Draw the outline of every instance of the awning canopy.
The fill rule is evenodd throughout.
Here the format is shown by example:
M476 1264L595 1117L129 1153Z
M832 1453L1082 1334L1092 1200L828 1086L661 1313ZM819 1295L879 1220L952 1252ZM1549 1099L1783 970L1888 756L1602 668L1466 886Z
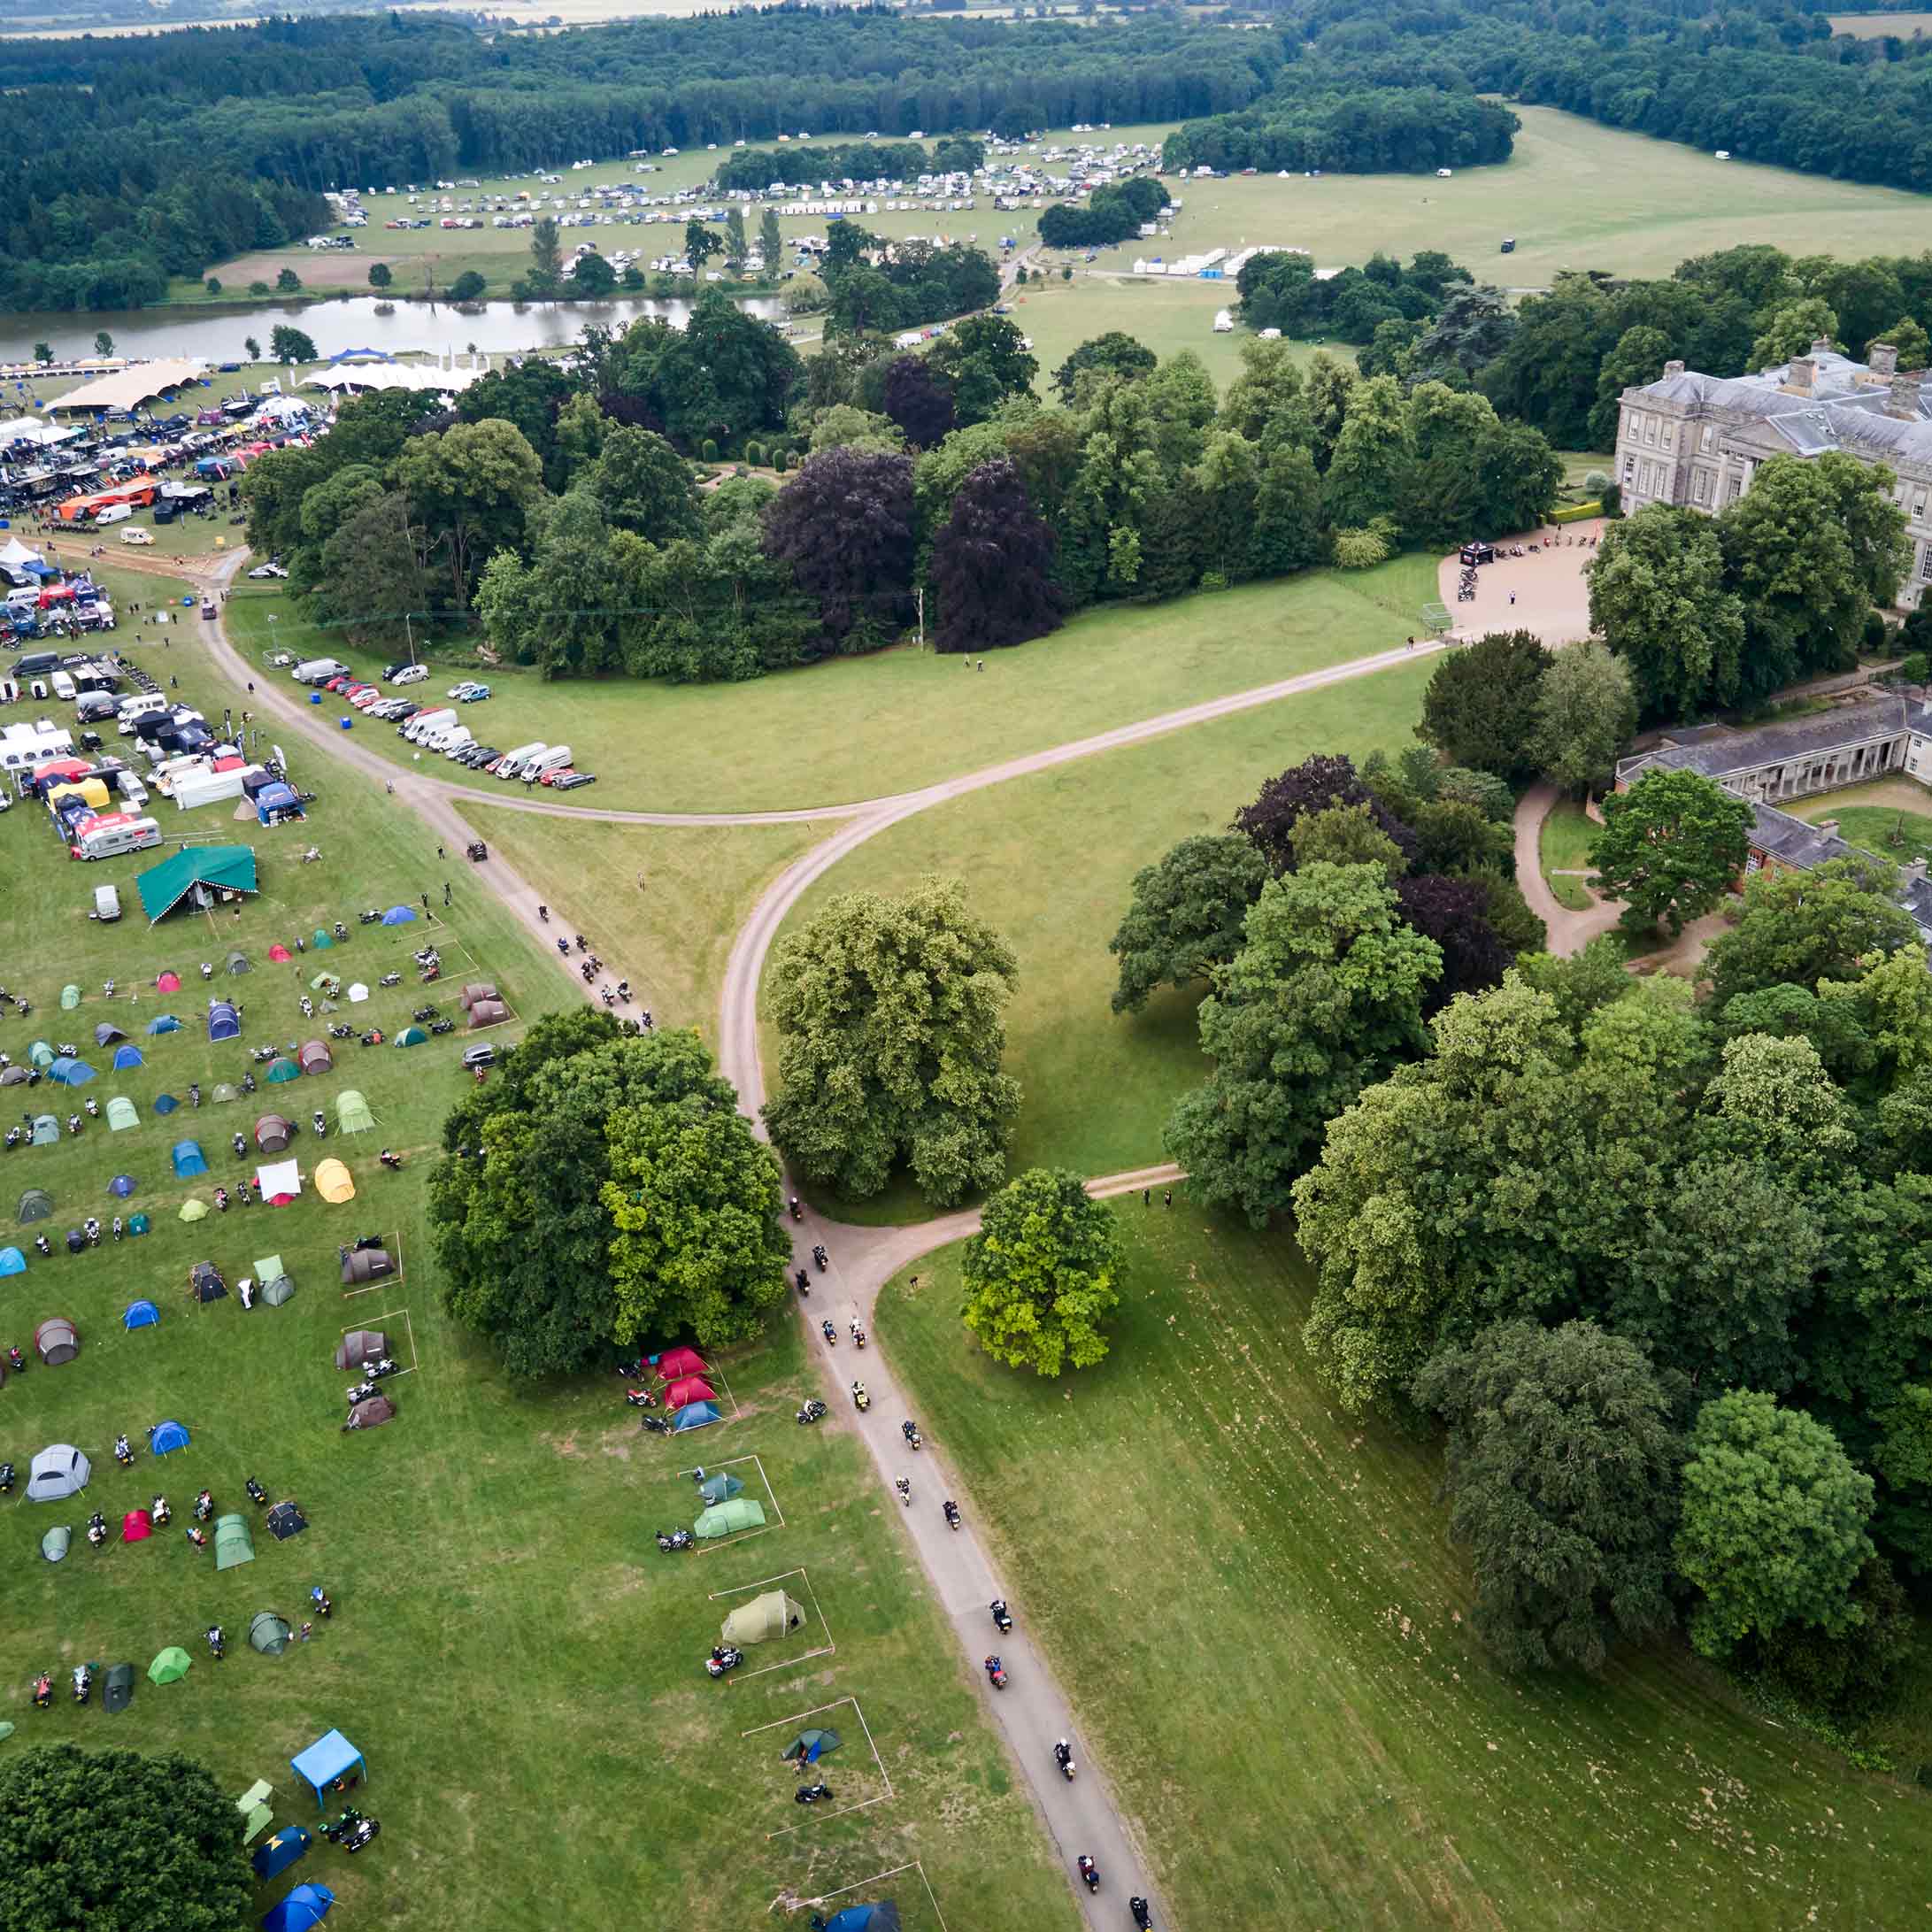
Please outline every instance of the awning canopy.
M353 1770L360 1770L366 1781L368 1768L361 1753L339 1730L332 1730L289 1761L297 1777L314 1790L319 1805L326 1807L323 1794L329 1784Z
M151 925L174 909L198 887L252 893L258 891L255 853L252 848L242 846L188 848L135 878L135 886Z

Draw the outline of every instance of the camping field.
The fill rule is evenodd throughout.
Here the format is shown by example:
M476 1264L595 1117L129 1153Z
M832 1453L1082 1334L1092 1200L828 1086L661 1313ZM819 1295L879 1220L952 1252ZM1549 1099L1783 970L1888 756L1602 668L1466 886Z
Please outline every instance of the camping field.
M1437 1452L1380 1422L1342 1415L1312 1376L1297 1333L1309 1299L1305 1268L1286 1233L1257 1235L1158 1192L1118 1204L1131 1266L1107 1362L1059 1382L997 1368L967 1348L958 1318L958 1249L924 1258L881 1295L875 1321L935 1449L959 1470L1022 1625L1041 1636L1082 1717L1074 1744L1105 1761L1157 1861L1176 1923L1284 1928L1353 1927L1904 1926L1926 1915L1932 1798L1908 1782L1873 1776L1742 1704L1725 1682L1674 1645L1616 1659L1605 1677L1505 1678L1477 1647L1465 1622L1469 1582L1436 1501Z
M483 674L496 696L465 709L463 722L502 748L538 740L571 745L578 768L598 774L597 788L568 795L570 802L604 810L743 811L824 805L896 793L1178 707L1391 648L1419 630L1420 604L1434 594L1434 560L1403 559L1354 575L1326 571L1151 606L1114 606L1081 615L1050 637L987 658L984 673L966 670L963 658L903 648L727 686L543 681L532 672L491 666ZM384 660L304 621L281 590L239 583L227 609L231 636L259 662L273 650L339 657L365 676L379 674ZM415 753L391 728L377 721L357 725L359 741L407 763ZM443 665L417 692L440 693L474 670ZM497 789L496 783L448 766L453 781Z
M19 1737L189 1751L235 1791L270 1780L278 1824L315 1821L313 1801L293 1790L288 1758L334 1726L366 1752L381 1841L352 1862L322 1843L258 1901L262 1910L296 1878L325 1880L358 1922L419 1929L631 1923L643 1884L692 1927L745 1925L776 1901L819 1897L917 1859L889 1888L919 1932L972 1890L986 1842L999 1842L1008 1880L989 1925L1073 1926L1066 1895L856 1447L836 1429L800 1431L790 1412L809 1382L790 1328L720 1364L732 1394L727 1424L685 1445L642 1436L613 1377L519 1386L443 1313L421 1204L444 1112L462 1089L461 1032L411 1049L336 1043L335 1070L218 1105L216 1081L240 1081L251 1043L312 1038L297 991L325 967L372 986L354 1017L395 1030L419 1000L408 953L433 936L446 957L445 1012L463 977L496 979L520 1023L572 997L569 983L460 869L447 913L432 841L376 788L296 743L293 774L320 797L305 826L252 834L215 805L188 820L197 840L257 843L263 891L239 916L180 913L150 929L132 890L147 858L74 866L30 804L0 817L0 886L11 908L5 984L35 1009L0 1022L0 1048L23 1062L33 1039L77 1044L99 1077L76 1091L16 1088L24 1108L104 1106L77 1137L11 1151L1 1240L26 1250L27 1272L6 1282L0 1348L57 1313L79 1325L80 1359L10 1378L0 1396L0 1456L25 1473L36 1449L71 1441L93 1459L91 1487L64 1505L0 1501L0 1558L12 1581L0 1605L0 1710ZM296 1120L302 1172L335 1153L354 1174L353 1204L235 1207L184 1224L181 1206L251 1172L229 1144L273 1106ZM802 1569L816 1621L768 1674L718 1686L700 1668L722 1616L750 1586ZM650 1532L692 1520L697 1446L774 1505L774 1528L696 1556L662 1556ZM256 1526L254 1561L221 1574L182 1535L197 1489L248 1515L247 1477L307 1512L309 1532L283 1544ZM818 1707L851 1741L825 1774L864 1808L799 1824L777 1728ZM403 1366L389 1428L347 1436L335 1342L359 1326L382 1328ZM71 1705L63 1675L77 1661L147 1663L174 1643L196 1659L182 1683L140 1689L125 1715ZM208 709L246 701L208 674L189 624L166 650L127 627L114 638ZM189 1300L189 1266L212 1259L231 1286L277 1253L297 1287L284 1307ZM250 1616L269 1608L298 1627L312 1583L334 1596L335 1618L275 1659L246 1647ZM373 1233L401 1259L398 1277L351 1298L339 1286L337 1244ZM308 1118L352 1085L366 1096L377 1130L316 1143ZM148 1235L68 1255L65 1231L117 1210L151 1216ZM211 1046L203 1023L208 989L244 1002L242 1041ZM50 1259L12 1217L28 1186L51 1193ZM119 1541L123 1515L166 1494L175 1521L147 1543ZM359 927L355 912L429 895L433 916L396 928ZM116 1073L93 1040L103 1023L130 1034L146 1064ZM144 1431L165 1417L187 1426L192 1446L157 1462ZM117 883L127 916L104 928L86 919L94 885ZM39 1541L58 1522L76 1533L65 1562L43 1563ZM51 1712L29 1708L31 1678L44 1667L61 1679ZM176 1177L170 1149L192 1136L207 1174ZM110 1134L104 1106L117 1094L134 1100L139 1125ZM159 1325L124 1331L121 1312L142 1297L158 1305ZM212 1662L201 1635L216 1620L230 1638L227 1661ZM116 1534L97 1551L80 1534L96 1508ZM350 937L319 956L311 935L340 917ZM277 966L267 949L301 933L310 950ZM124 1430L139 1459L123 1472L110 1451ZM381 1144L404 1153L401 1175L376 1166ZM163 1012L184 1020L181 1031L145 1033ZM156 992L164 968L182 974L180 992ZM118 1203L107 1182L125 1173L135 1191Z

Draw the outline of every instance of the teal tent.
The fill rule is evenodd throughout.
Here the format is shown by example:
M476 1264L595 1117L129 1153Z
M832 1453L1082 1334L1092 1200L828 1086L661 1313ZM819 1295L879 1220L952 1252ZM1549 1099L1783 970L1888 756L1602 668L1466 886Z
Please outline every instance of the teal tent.
M211 904L219 894L258 892L255 852L247 846L188 848L135 878L135 886L151 925L185 902Z
M698 1483L699 1493L707 1504L719 1504L727 1501L740 1493L743 1486L741 1481L734 1475L721 1473L705 1476Z

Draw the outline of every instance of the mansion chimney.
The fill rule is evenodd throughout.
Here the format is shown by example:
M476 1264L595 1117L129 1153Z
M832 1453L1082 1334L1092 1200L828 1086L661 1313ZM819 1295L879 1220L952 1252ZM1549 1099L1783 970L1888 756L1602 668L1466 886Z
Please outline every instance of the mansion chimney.
M1889 383L1897 373L1898 351L1895 345L1884 343L1872 344L1868 351L1868 366L1873 377Z
M1802 396L1810 396L1813 390L1817 366L1813 358L1808 355L1792 358L1789 366L1788 376L1783 387L1788 392Z
M1666 362L1663 367L1662 374L1666 378L1682 375L1685 373L1686 365L1682 359L1673 359Z
M1920 419L1920 384L1919 376L1914 373L1893 374L1890 380L1886 412L1889 416L1909 421L1916 421Z

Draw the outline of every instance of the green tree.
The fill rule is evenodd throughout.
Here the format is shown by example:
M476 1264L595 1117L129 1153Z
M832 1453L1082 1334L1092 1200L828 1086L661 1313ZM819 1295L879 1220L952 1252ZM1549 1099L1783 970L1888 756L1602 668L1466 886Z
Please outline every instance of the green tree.
M1750 351L1750 366L1754 370L1772 367L1808 353L1814 341L1832 342L1838 331L1838 316L1827 302L1814 296L1783 303L1773 309L1761 326L1761 331Z
M1179 1102L1165 1131L1166 1151L1187 1168L1197 1193L1211 1205L1237 1205L1256 1227L1288 1205L1289 1187L1317 1153L1323 1128L1373 1081L1422 1049L1421 997L1442 970L1442 951L1404 923L1383 867L1374 865L1338 866L1322 862L1269 881L1248 917L1242 950L1216 976L1216 990L1201 1006L1198 1024L1203 1049L1216 1065L1209 1081Z
M1604 789L1613 778L1618 756L1636 728L1637 704L1634 681L1628 662L1593 640L1573 644L1552 658L1538 691L1529 753L1543 774L1572 794Z
M1380 866L1391 884L1407 871L1407 858L1402 848L1378 825L1374 806L1366 801L1351 805L1333 805L1297 819L1289 834L1296 870L1321 862L1342 866L1372 865Z
M94 340L96 355L104 358L112 357L114 352L114 340L111 333L105 330L100 330Z
M648 430L624 423L607 427L599 456L589 466L584 482L604 504L611 524L661 544L681 536L697 536L699 529L698 499L690 466L666 440Z
M569 278L573 293L586 299L604 301L615 291L618 284L617 273L601 255L593 252L579 257L573 266Z
M1294 356L1294 344L1285 339L1243 342L1240 351L1242 372L1228 388L1220 412L1220 423L1269 453L1285 446L1306 450L1312 443L1314 434L1305 381Z
M1704 1594L1689 1626L1693 1644L1703 1655L1722 1659L1750 1634L1772 1632L1790 1622L1840 1634L1861 1621L1862 1611L1849 1594L1861 1567L1874 1553L1865 1528L1873 1505L1873 1481L1853 1466L1831 1429L1802 1412L1781 1407L1769 1394L1740 1389L1705 1404L1697 1414L1682 1475L1682 1522L1674 1545L1679 1571Z
M1690 510L1652 504L1608 527L1589 567L1590 622L1610 650L1631 666L1643 716L1670 720L1690 718L1709 705L1731 704L1739 695L1744 642L1743 604L1727 584L1723 545L1713 520Z
M36 364L46 365L54 359L51 345L44 341L38 341L34 344L33 358Z
M1624 388L1647 386L1661 378L1665 362L1674 355L1673 339L1663 329L1647 325L1637 325L1626 329L1603 360L1597 385L1597 403L1589 416L1590 447L1609 450L1614 446L1620 412L1620 396Z
M1120 331L1110 331L1081 343L1054 373L1051 380L1062 400L1070 404L1076 401L1080 376L1088 370L1107 371L1129 380L1150 373L1157 366L1158 356L1131 335Z
M1883 344L1890 344L1897 351L1897 366L1901 370L1913 371L1924 369L1932 363L1932 335L1913 318L1905 316L1878 334L1867 344L1866 354L1868 360L1873 350Z
M1603 802L1604 822L1592 839L1589 855L1599 890L1627 903L1621 923L1636 935L1666 927L1674 938L1688 921L1713 910L1743 872L1749 855L1751 810L1743 801L1690 771L1652 768L1624 791L1609 795Z
M767 206L760 218L758 252L762 260L764 276L768 281L775 280L780 271L783 252L782 242L778 218L774 209Z
M1810 871L1765 870L1752 876L1744 886L1743 917L1713 941L1705 961L1716 1006L1721 1010L1738 997L1787 984L1809 991L1823 981L1848 981L1857 977L1862 962L1896 953L1918 939L1913 920L1889 897L1896 886L1897 872L1883 860L1861 855L1828 862Z
M1382 517L1393 515L1401 501L1411 465L1402 389L1392 377L1378 377L1355 382L1349 389L1343 419L1325 478L1325 512L1328 521L1338 527L1365 527ZM1316 408L1318 446L1321 411Z
M443 432L412 437L396 463L396 479L408 496L413 518L427 530L431 543L443 550L450 576L452 599L458 609L466 608L473 581L491 551L502 546L514 547L542 488L541 460L520 432L507 421L488 419L476 422L458 422Z
M478 271L466 270L449 286L448 294L452 303L466 304L480 300L487 288L486 280Z
M393 273L389 266L381 262L371 264L367 273L367 279L371 287L380 290L387 289L393 282Z
M397 490L370 496L358 489L352 493L350 506L323 541L312 565L304 564L300 573L311 583L304 608L319 622L339 627L352 643L395 648L409 635L408 618L423 619L434 606L432 585L421 550L419 530L411 523L407 499ZM321 494L319 489L303 501L305 512L310 499Z
M1474 1621L1479 1635L1510 1668L1574 1665L1600 1670L1615 1639L1642 1641L1672 1627L1670 1542L1676 1515L1677 1471L1682 1451L1664 1388L1643 1351L1630 1341L1580 1320L1550 1329L1520 1320L1484 1328L1468 1346L1446 1348L1431 1358L1411 1388L1417 1405L1443 1417L1450 1428L1444 1474L1453 1536L1468 1545L1477 1589Z
M694 273L702 273L705 264L709 259L722 253L725 244L723 238L695 218L688 221L684 235L683 252Z
M726 259L734 274L742 272L750 251L743 211L741 205L733 204L727 211L726 219Z
M305 332L289 325L276 325L271 331L270 358L276 363L289 365L313 363L319 359L317 350L312 338Z
M1142 869L1133 880L1129 907L1108 949L1120 958L1120 981L1111 1000L1113 1012L1140 1012L1153 991L1164 983L1182 989L1231 960L1240 947L1246 917L1268 876L1268 865L1253 841L1240 833L1191 835L1169 851L1156 865Z
M930 1203L946 1206L971 1191L989 1192L1004 1180L1005 1144L1020 1096L1017 1081L1001 1071L1004 1010L1018 967L1010 946L968 910L957 883L932 876L901 900L861 892L835 898L809 926L780 940L771 957L769 1011L779 1036L780 1090L763 1110L774 1143L808 1176L858 1198L877 1194L903 1163Z
M1417 735L1443 751L1452 763L1515 781L1533 776L1538 766L1533 746L1541 689L1552 657L1532 631L1487 634L1472 644L1449 653L1438 663L1425 693Z
M0 1932L47 1932L79 1927L168 1928L170 1932L233 1932L250 1920L256 1909L254 1886L237 1828L234 1801L204 1764L177 1753L153 1755L122 1750L85 1752L73 1743L17 1750L0 1763L0 1853L8 1878L0 1890Z
M1030 1367L1042 1376L1056 1377L1067 1366L1089 1368L1105 1358L1109 1345L1100 1326L1118 1305L1125 1258L1113 1212L1106 1205L1089 1197L1078 1175L1035 1167L1013 1178L988 1202L979 1232L967 1240L962 1257L962 1320L989 1356L1011 1367Z
M278 292L288 294L297 292L301 287L300 278L292 268L284 267L278 273L274 286Z
M248 361L258 362L262 358L259 340L250 335L244 338L244 348Z
M531 267L527 275L530 287L540 296L546 296L554 292L562 273L562 250L559 227L553 216L544 215L538 218L532 228L530 245Z
M964 427L988 419L1007 396L1028 393L1039 365L1023 343L1022 332L1008 319L994 315L970 315L956 321L928 354L928 364L952 389L958 421Z

